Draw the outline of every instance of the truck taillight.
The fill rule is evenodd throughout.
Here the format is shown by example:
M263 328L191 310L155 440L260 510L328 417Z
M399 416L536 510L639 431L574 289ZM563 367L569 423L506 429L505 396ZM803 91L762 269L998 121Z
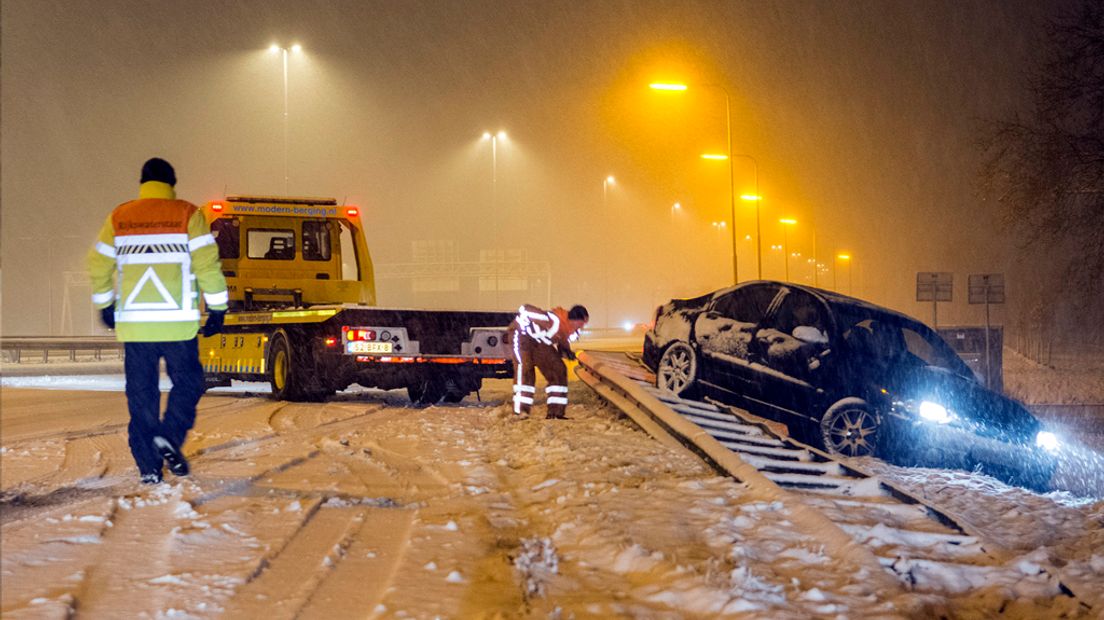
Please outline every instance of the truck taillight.
M359 213L358 208L354 207L348 207L345 212L348 217L357 217Z
M212 211L217 212L222 212L224 208L224 205L220 203L212 203L211 207Z
M342 330L345 331L346 339L351 342L356 341L375 341L377 335L375 330L357 329Z
M325 337L324 342L325 346L330 347L335 346L337 343L337 338L335 337Z

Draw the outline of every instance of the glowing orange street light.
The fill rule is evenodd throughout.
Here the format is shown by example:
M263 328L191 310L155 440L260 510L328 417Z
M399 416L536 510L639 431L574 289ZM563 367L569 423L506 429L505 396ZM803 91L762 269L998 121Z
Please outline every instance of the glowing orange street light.
M669 91L685 91L689 88L686 84L674 83L657 83L649 84L649 87L656 90Z
M790 254L788 250L788 231L789 227L797 224L797 220L790 218L783 218L778 221L785 226L783 227L784 235L783 249L785 264L785 274L784 281L789 281L789 260Z
M738 283L738 266L736 240L736 198L734 186L734 169L731 158L732 152L731 117L730 97L726 89L718 85L708 85L719 89L725 95L726 113L727 154L723 157L702 157L708 159L729 159L731 216L732 226L733 284ZM655 90L672 92L683 92L688 90L688 85L681 83L671 83L655 82L648 85Z
M751 201L755 202L756 212L756 240L757 262L757 279L762 279L762 262L760 216L760 205L763 197L755 193L754 195L744 194L740 198L745 201ZM756 166L756 184L758 187L757 168L757 162L752 159Z
M850 254L844 253L840 253L835 257L833 273L833 287L838 293L838 288L836 285L836 273L838 270L838 261L848 261L848 295L852 294L851 283L851 275L852 269L850 260L851 260Z

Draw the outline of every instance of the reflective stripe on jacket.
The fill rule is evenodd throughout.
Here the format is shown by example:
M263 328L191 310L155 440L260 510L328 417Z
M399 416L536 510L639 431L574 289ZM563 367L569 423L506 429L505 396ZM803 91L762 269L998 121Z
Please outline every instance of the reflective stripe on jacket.
M568 312L561 307L555 307L550 312L529 304L525 304L519 308L519 313L512 327L522 334L544 344L562 346L569 349L571 343L578 339L578 333L572 330L568 321Z
M176 198L172 186L154 180L141 185L139 199L120 204L107 219L88 258L92 287L92 300L97 309L115 304L116 334L119 341L141 342L190 340L197 335L200 317L197 284L209 309L226 310L228 300L227 285L221 270L216 243L201 211L193 204Z

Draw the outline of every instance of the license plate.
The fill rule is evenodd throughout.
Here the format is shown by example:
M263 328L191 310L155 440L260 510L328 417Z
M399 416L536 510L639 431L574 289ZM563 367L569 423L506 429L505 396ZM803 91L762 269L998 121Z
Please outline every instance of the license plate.
M347 343L347 353L353 354L368 353L392 353L392 342L373 342L355 341Z

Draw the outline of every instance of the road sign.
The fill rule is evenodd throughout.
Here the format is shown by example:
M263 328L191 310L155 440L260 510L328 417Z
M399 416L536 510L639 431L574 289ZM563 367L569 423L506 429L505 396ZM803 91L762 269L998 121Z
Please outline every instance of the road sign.
M968 276L968 304L1005 304L1005 291L1003 274L998 272L993 274L972 274Z
M947 302L952 301L953 285L953 272L918 272L916 283L916 301Z

